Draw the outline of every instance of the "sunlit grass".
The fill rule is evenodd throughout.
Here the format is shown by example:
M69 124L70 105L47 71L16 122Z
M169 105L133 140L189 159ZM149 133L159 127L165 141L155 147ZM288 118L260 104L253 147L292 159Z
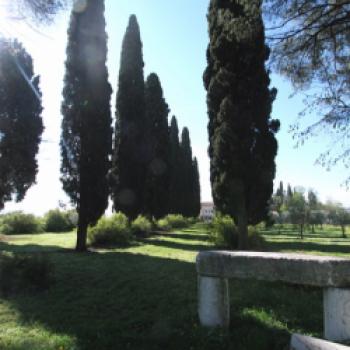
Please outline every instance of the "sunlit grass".
M322 291L318 289L255 281L231 280L231 326L229 331L210 331L200 327L197 317L197 279L194 262L199 250L215 248L209 243L205 225L196 225L190 229L160 234L139 241L129 248L98 249L85 254L77 254L73 250L75 243L75 233L25 235L7 237L0 245L1 251L24 252L39 252L47 254L55 266L56 282L49 291L33 295L24 292L11 298L0 298L0 350L6 350L147 349L189 349L280 350L286 348L293 331L322 337ZM265 249L275 251L300 251L319 254L346 255L350 250L350 239L341 239L338 230L330 227L313 235L308 233L302 242L297 233L289 227L280 233L275 229L263 232L266 242Z

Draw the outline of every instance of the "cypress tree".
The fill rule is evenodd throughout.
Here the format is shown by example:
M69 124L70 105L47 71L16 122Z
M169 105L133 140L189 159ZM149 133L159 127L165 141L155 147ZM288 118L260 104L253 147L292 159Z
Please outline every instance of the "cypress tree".
M198 162L196 157L194 157L192 164L192 186L191 211L190 216L193 217L198 217L200 213L201 205L201 196L200 191L201 193L200 186L200 179L198 167Z
M41 99L41 93L39 87L39 76L34 76L32 60L31 56L27 53L19 42L5 39L0 39L0 209L3 209L5 202L14 198L17 202L23 199L28 189L34 184L38 168L36 157L39 147L43 130L43 125L41 117L42 108Z
M193 174L192 155L192 151L189 132L188 127L184 127L182 131L180 149L180 161L178 165L180 172L178 178L180 189L180 205L181 203L180 212L184 217L189 217L192 215L193 199Z
M279 187L276 192L276 196L280 197L281 203L283 203L284 199L284 188L283 183L284 182L280 181Z
M76 250L81 251L86 250L86 237L88 224L93 224L101 217L108 205L108 187L107 174L110 167L110 160L112 145L112 134L110 108L110 102L111 88L108 82L108 73L106 67L106 57L107 53L104 11L104 2L100 0L89 0L83 12L72 12L68 34L68 43L63 95L62 112L63 116L61 142L62 163L61 168L63 188L76 206L79 215Z
M163 96L163 91L158 77L154 72L147 77L145 88L146 115L145 134L146 142L150 150L147 164L145 185L144 206L143 212L150 217L154 217L158 219L166 215L168 208L169 182L169 141L168 118L169 108Z
M247 224L256 224L266 218L268 213L268 203L273 190L273 181L275 174L275 158L277 151L277 142L274 135L278 130L279 122L270 119L272 103L276 95L276 89L269 89L270 80L264 64L269 56L269 50L265 43L264 28L261 13L261 0L211 0L208 15L210 43L207 52L208 66L204 74L204 83L208 93L207 97L209 120L209 154L211 161L211 176L212 190L215 207L222 213L233 217L237 225L239 233L239 249L247 249Z
M181 155L179 137L179 131L177 121L174 115L171 120L170 128L169 132L170 150L170 172L169 201L168 212L173 214L177 214L181 213L181 188L179 180L181 176Z
M139 26L135 14L129 18L129 23L123 40L120 65L118 90L117 94L116 109L115 146L114 145L113 167L111 176L112 188L112 197L114 204L114 210L123 212L131 219L135 218L143 211L144 203L144 184L146 165L150 158L150 149L149 144L145 143L145 136L144 129L146 124L145 113L144 76L143 69L144 65L142 53L142 45Z

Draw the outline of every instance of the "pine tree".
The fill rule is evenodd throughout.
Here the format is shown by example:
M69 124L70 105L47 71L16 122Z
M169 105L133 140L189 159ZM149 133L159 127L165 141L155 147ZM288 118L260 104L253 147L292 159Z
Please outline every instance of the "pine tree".
M143 211L147 216L159 219L167 214L168 206L169 184L169 141L168 118L169 108L163 96L162 88L158 77L155 73L151 73L146 80L145 89L146 117L145 132L146 144L149 146L149 158L147 164L145 185L144 206Z
M269 50L265 43L264 27L262 21L260 0L211 0L208 15L210 42L207 53L208 66L204 74L204 81L208 94L209 131L212 190L215 206L221 212L232 216L237 224L239 233L239 249L247 249L247 224L257 224L268 217L268 203L273 190L273 181L275 174L275 157L277 153L277 142L274 135L279 130L279 122L270 119L272 103L276 95L276 89L269 89L270 80L264 64L269 56Z
M200 213L201 205L201 200L200 179L198 167L198 162L196 157L194 157L192 164L192 186L191 211L190 216L193 217L198 217Z
M181 197L181 188L179 180L181 176L181 155L179 137L179 131L177 121L174 115L171 120L169 135L170 145L170 174L169 201L168 212L174 214L179 214L181 211L181 204L182 206Z
M41 117L42 108L41 99L41 93L39 87L39 76L34 76L32 60L31 56L27 53L19 42L5 39L0 39L0 209L3 209L5 202L14 198L17 202L23 199L28 189L35 183L35 179L38 169L36 157L39 147L43 130L43 125Z
M144 203L144 184L145 174L150 156L150 149L149 144L145 143L145 137L144 128L146 124L145 113L144 75L143 70L144 64L142 54L142 45L139 26L135 15L131 15L122 46L116 107L115 147L114 145L113 167L111 176L112 188L112 197L114 204L114 210L123 212L131 219L135 218L143 211Z
M111 87L108 82L108 74L106 66L106 57L107 53L104 11L104 2L100 0L89 0L83 12L72 12L68 34L68 43L63 95L62 112L63 116L61 142L62 163L61 168L63 188L76 206L79 215L77 235L77 251L86 251L86 237L88 224L93 224L101 217L108 205L108 187L107 174L109 170L112 145L112 134L110 108Z

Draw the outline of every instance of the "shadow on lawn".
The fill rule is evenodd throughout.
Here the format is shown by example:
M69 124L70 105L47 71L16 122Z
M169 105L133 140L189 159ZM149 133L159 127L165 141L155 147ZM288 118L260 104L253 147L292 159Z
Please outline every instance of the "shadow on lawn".
M4 241L0 241L0 252L22 253L45 253L66 252L72 252L72 249L70 249L58 246L48 246L32 244L22 245L14 245L9 242Z
M200 234L196 234L188 233L190 234L184 233L178 233L158 232L157 231L156 236L168 237L171 238L180 239L193 240L204 241L208 241L208 236L206 233Z
M184 243L165 240L160 240L156 239L152 238L154 239L146 239L142 240L143 243L157 246L167 248L190 251L198 252L199 251L213 249L213 247L208 245L202 244L188 244Z
M197 317L197 278L194 264L173 259L161 258L123 252L113 252L78 254L64 254L67 250L54 247L27 245L20 248L50 253L56 267L56 284L48 292L32 296L24 295L15 297L8 301L20 312L23 323L38 323L58 334L66 334L76 338L80 350L135 349L155 349L248 350L252 349L265 350L281 350L286 346L289 340L288 332L274 325L274 320L306 333L319 331L322 326L317 317L323 314L320 295L290 286L252 281L231 281L231 308L232 322L229 332L207 330L199 327ZM0 250L12 251L8 245L0 245ZM180 243L178 249L185 249Z
M299 242L291 241L270 241L266 244L266 248L271 251L291 250L310 251L317 251L325 253L350 253L350 245L329 244L319 244L315 242L303 241L300 240Z

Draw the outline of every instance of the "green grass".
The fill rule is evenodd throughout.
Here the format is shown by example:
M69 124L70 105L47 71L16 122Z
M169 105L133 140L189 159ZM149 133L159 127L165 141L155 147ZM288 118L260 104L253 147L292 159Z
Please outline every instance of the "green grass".
M140 241L132 247L123 249L103 249L84 254L73 253L75 238L74 233L10 236L0 243L0 250L12 252L40 252L48 254L55 267L56 282L49 291L31 295L27 293L0 299L0 350L48 350L161 349L194 349L277 350L287 349L291 331L318 336L322 336L322 293L320 289L254 281L231 281L231 325L229 331L209 330L200 327L197 317L197 279L194 261L199 250L212 249L203 225L196 225L190 229L162 234ZM340 239L340 232L328 227L312 235L308 233L303 243L290 227L280 233L276 230L263 232L267 243L264 249L274 251L306 251L311 253L347 255L350 251L350 239Z

